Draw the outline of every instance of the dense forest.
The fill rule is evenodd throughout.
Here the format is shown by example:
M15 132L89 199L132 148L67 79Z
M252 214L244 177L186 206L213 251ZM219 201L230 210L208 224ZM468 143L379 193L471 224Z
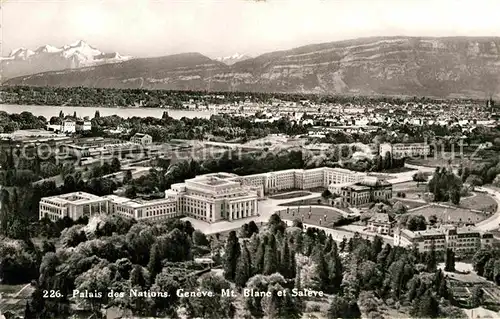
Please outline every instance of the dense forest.
M65 229L54 245L46 242L41 248L19 242L12 250L4 243L0 244L0 252L9 257L7 264L28 260L16 268L9 267L0 272L0 277L13 282L35 279L35 289L26 307L26 318L66 318L74 311L70 304L75 303L82 312L99 313L102 307L111 305L130 310L134 315L165 317L172 317L183 313L191 318L301 318L303 313L322 312L329 318L361 318L362 313L372 318L386 317L388 309L397 309L398 313L414 317L461 317L447 279L437 265L440 257L433 249L426 255L385 244L378 236L371 242L355 234L351 239L337 242L323 231L311 227L304 231L298 220L289 228L277 215L273 215L266 226L258 228L253 222L224 236L216 235L207 237L194 229L189 222L170 220L152 224L138 223L115 216L96 217L87 224L77 224ZM222 276L192 261L211 253L215 268L223 270ZM181 298L177 293L180 288L186 291L213 291L213 297ZM170 292L169 298L151 296L148 292ZM107 294L111 291L126 293L120 297L111 297ZM44 298L44 291L54 291L53 298ZM130 291L143 292L143 297L130 296ZM227 296L221 293L226 289L234 290L235 294ZM248 291L265 292L265 295L248 294ZM449 258L447 267L455 267ZM93 297L83 291L91 292Z

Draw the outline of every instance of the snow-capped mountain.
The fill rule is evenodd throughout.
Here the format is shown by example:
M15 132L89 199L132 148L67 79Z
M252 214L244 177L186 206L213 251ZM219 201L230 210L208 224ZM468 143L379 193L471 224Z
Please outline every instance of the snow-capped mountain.
M6 57L0 57L0 65L2 69L2 80L14 77L50 71L56 71L66 69L78 68L110 63L117 63L132 59L128 56L123 56L116 52L112 53L108 53L102 52L81 40L72 44L56 47L48 44L40 47L33 51L25 48L19 48L14 50Z
M242 54L237 53L231 56L214 58L214 59L227 65L231 65L237 62L238 62L249 59L252 57Z

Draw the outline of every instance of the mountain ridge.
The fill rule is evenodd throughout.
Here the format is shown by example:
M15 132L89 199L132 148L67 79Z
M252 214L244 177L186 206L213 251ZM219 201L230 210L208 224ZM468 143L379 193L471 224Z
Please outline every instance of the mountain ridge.
M419 37L393 36L361 38L307 45L286 50L270 52L229 65L198 53L184 53L154 58L136 58L116 64L105 64L86 68L40 73L6 80L5 85L32 85L79 86L127 88L269 92L339 94L386 95L421 95L439 97L471 97L500 96L500 37Z

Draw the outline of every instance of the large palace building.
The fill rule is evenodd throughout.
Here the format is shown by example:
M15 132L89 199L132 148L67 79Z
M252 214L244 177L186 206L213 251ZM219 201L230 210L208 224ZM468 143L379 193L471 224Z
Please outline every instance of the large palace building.
M208 222L215 222L225 220L230 221L258 215L258 199L265 195L292 189L309 189L321 187L329 188L333 185L355 185L364 181L369 192L365 201L364 197L366 192L359 194L355 190L350 193L348 202L354 205L364 203L368 200L380 198L388 199L388 185L365 183L371 180L366 173L361 173L339 168L330 168L324 167L312 169L294 169L244 176L228 173L216 173L203 175L187 180L183 183L173 184L170 189L165 191L165 198L149 201L134 199L111 195L101 197L81 192L42 198L39 205L40 213L40 218L47 217L54 220L67 216L74 220L86 215L91 215L95 213L113 213L139 220L156 220L181 216L187 216Z
M421 252L429 252L433 244L436 251L445 251L448 247L458 254L471 254L482 248L488 248L492 247L493 239L493 234L481 232L474 227L469 226L457 228L450 225L444 225L439 228L435 228L422 231L412 231L405 229L396 229L394 232L394 246L414 247Z

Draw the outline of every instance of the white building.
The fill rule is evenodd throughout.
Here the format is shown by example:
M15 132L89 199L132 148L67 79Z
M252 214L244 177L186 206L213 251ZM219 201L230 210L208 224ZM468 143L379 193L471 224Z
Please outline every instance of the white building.
M430 145L423 143L398 144L397 144L383 143L379 145L379 154L383 157L387 152L391 153L392 157L395 158L422 156L430 155Z
M65 120L60 124L49 124L46 126L47 130L64 133L75 133L76 131L76 123L73 121L69 120Z
M75 192L57 196L45 197L40 200L39 207L39 219L46 217L53 221L67 216L72 219L75 220L83 216L89 216L96 214L104 213L108 212L108 201L104 198L83 192Z
M75 127L76 131L80 132L83 131L90 131L91 129L91 121L80 120L82 121L76 121L76 125Z
M120 215L124 217L133 218L139 221L144 220L157 220L175 217L179 216L176 201L169 198L160 199L147 201L138 199L131 199L114 195L109 195L102 197L108 200L109 204L109 213Z
M64 120L61 126L61 132L68 133L75 133L76 131L76 124L75 122L70 120L66 120L65 122Z
M154 220L175 217L184 215L208 222L215 222L223 220L230 221L258 215L258 199L269 193L291 189L308 189L320 187L327 187L332 184L355 183L364 180L366 174L339 168L330 168L324 167L312 169L294 169L244 176L227 173L217 173L198 176L185 182L172 185L170 189L165 191L165 198L151 201L135 200L113 195L101 197L80 192L51 197L42 198L40 202L40 219L47 213L52 220L66 216L76 220L83 215L89 215L95 212L115 213L123 216L140 220L150 219Z
M472 254L476 251L483 248L491 248L493 243L493 234L481 232L474 227L469 226L457 228L450 225L446 225L439 228L435 228L422 231L412 231L405 229L396 229L394 232L394 246L414 247L421 252L429 252L433 244L436 251L444 251L448 248L453 250L458 254Z
M132 136L130 141L133 143L144 145L147 145L152 143L152 138L150 135L142 133L137 133Z
M327 188L332 184L356 183L364 180L367 175L366 173L356 172L340 168L321 167L312 169L292 169L266 173L235 177L234 179L240 180L246 184L261 188L265 194L273 193L285 190L294 189L309 189L322 187Z
M252 186L247 186L240 181L233 179L238 178L235 174L221 173L215 173L199 176L185 181L185 183L174 184L171 188L165 192L167 198L173 199L177 201L177 209L180 214L188 216L208 222L215 222L223 220L230 221L258 215L258 194Z

